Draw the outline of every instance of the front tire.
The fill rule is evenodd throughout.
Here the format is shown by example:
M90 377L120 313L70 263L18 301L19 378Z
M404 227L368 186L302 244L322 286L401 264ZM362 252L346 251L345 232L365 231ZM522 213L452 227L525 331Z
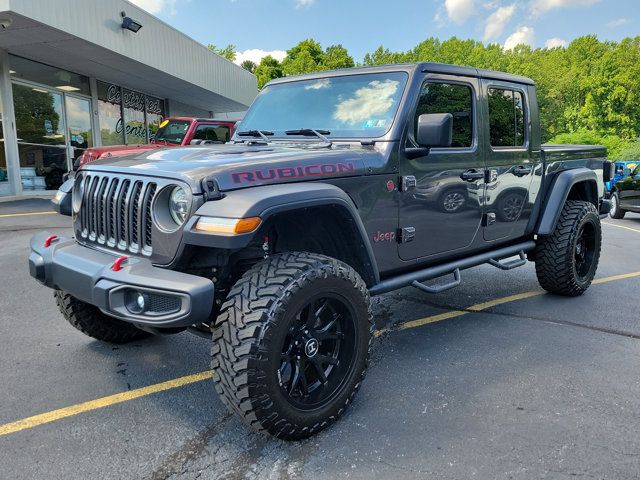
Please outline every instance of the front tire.
M337 420L351 402L364 378L374 326L367 287L357 272L343 262L318 254L293 252L275 255L257 264L243 275L231 290L219 316L213 333L212 364L215 388L225 404L255 429L286 440L296 440L306 438L318 432Z
M145 338L152 334L141 330L130 324L108 316L103 313L96 307L81 301L67 293L56 289L54 296L61 313L72 326L86 335L101 341L116 344L121 344Z
M611 201L611 208L609 214L611 218L616 219L621 219L625 217L626 211L620 207L619 197L617 192L613 192L610 199Z
M600 257L602 235L599 215L594 205L588 202L582 201L568 200L564 206L554 232L550 235L539 238L535 253L536 274L540 284L547 292L568 296L577 296L582 294L590 285L595 275Z

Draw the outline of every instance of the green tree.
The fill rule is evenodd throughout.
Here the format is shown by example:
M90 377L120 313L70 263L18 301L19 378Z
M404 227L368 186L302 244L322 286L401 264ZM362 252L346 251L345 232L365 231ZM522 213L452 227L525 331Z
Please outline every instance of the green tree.
M336 69L351 68L355 66L355 62L346 49L341 44L328 46L323 55L322 64L323 69L331 70Z
M250 60L245 60L239 65L243 68L251 73L255 73L256 69L258 65L254 62Z
M323 70L322 66L324 58L324 53L320 44L312 39L305 39L289 50L287 50L287 55L282 63L282 68L285 75L295 75L313 72Z
M260 64L256 68L255 72L258 82L258 88L261 88L272 79L279 78L284 75L282 66L281 66L280 62L271 56L266 56L261 59Z
M223 57L232 62L235 60L236 54L236 46L232 44L228 44L225 48L219 48L214 44L210 44L206 47L213 52Z

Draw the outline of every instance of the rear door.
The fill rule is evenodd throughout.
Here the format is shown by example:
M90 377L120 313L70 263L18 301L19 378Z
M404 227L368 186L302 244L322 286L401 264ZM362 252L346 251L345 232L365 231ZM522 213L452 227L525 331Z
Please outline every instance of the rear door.
M416 147L415 134L418 116L427 113L451 113L453 117L453 145L449 148L431 148L427 155L416 158L408 158L401 153L399 169L403 184L400 203L399 226L402 233L399 245L399 255L404 261L462 249L470 245L474 240L479 230L482 218L482 193L484 186L484 164L478 140L478 112L479 84L477 79L435 74L428 74L423 81L404 141L407 147Z
M529 103L527 86L491 80L483 80L484 102L488 127L483 132L487 146L485 160L487 171L487 179L484 202L485 206L485 223L483 234L485 240L492 241L504 238L513 238L524 234L533 205L529 195L530 187L541 157L539 152L533 152L531 145L531 121L529 113Z

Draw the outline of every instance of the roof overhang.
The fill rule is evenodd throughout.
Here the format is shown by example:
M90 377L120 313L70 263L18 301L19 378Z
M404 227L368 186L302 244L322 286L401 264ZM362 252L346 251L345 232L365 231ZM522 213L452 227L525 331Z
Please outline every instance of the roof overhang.
M55 6L48 0L0 0L0 19L11 19L10 27L0 30L0 48L14 54L164 98L168 98L215 112L221 112L245 110L257 94L257 82L255 76L211 51L153 16L124 0L102 0L96 3L83 0L56 0ZM143 24L138 34L122 28L121 11Z

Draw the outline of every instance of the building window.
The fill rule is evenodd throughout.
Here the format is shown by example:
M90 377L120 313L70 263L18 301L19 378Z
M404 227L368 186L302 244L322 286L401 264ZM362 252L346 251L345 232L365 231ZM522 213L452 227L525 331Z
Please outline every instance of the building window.
M153 139L165 114L165 102L161 99L123 88L119 86L98 81L98 106L102 144L106 146L110 145L131 144L141 144Z
M423 114L448 113L453 114L453 123L452 148L469 148L473 143L473 125L472 121L473 107L472 89L468 86L459 84L433 83L426 82L422 87L415 117L414 127L417 132L418 117Z
M142 144L147 143L147 139L145 121L145 95L131 90L123 89L123 105L125 129L125 138L127 144Z
M103 82L97 82L98 98L98 106L100 130L102 145L108 146L113 145L120 145L125 143L122 119L122 112L121 105L122 101L121 88L115 85L108 84Z
M165 113L164 101L154 97L146 96L146 113L147 127L149 140L153 140L161 122L163 120Z
M517 91L506 89L490 88L488 97L489 109L490 137L491 146L498 147L519 147L524 146L525 138L524 101L522 93Z
M9 62L12 80L23 80L49 86L64 92L71 92L90 96L90 86L88 77L78 74L20 57L9 55Z

